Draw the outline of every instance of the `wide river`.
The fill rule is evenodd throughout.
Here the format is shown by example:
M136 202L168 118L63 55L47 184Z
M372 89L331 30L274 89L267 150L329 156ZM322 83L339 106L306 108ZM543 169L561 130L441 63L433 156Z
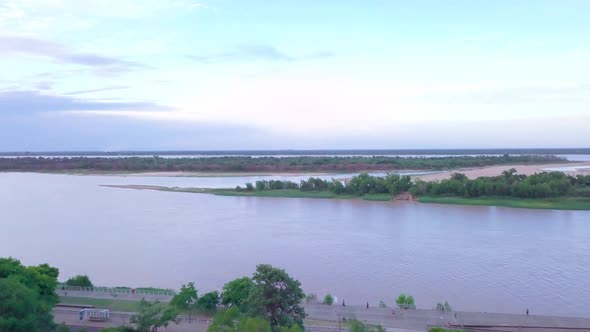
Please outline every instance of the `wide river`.
M538 210L422 204L406 202L370 202L358 200L336 200L236 197L107 188L99 184L149 184L200 187L232 186L256 179L247 177L177 178L57 175L24 173L0 173L0 257L13 256L28 265L46 263L60 268L62 280L75 274L88 274L97 285L159 286L178 289L183 282L195 281L200 291L219 290L226 281L252 273L258 263L268 263L284 268L301 282L305 291L322 295L329 293L350 304L377 304L380 299L391 305L401 292L412 294L419 308L432 308L437 302L446 300L458 310L523 313L528 307L533 314L590 316L590 212Z

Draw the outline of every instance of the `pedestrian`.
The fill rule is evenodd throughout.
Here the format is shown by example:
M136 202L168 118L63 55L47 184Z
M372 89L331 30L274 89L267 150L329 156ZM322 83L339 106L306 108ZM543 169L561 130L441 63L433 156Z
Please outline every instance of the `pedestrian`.
M366 305L366 309L370 308L369 307L369 303L367 301Z
M346 307L345 302L343 298L342 307L345 307L345 305Z
M457 320L457 314L455 311L454 316L455 320Z
M527 307L526 311L526 315L529 316L529 310Z

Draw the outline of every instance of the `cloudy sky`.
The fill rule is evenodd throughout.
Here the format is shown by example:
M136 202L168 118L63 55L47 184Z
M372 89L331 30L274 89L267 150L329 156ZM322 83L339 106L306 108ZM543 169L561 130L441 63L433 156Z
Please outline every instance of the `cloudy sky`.
M295 1L225 0L0 0L0 151L96 150L283 149L561 147L588 147L590 131L590 0L407 1L383 0L299 0Z

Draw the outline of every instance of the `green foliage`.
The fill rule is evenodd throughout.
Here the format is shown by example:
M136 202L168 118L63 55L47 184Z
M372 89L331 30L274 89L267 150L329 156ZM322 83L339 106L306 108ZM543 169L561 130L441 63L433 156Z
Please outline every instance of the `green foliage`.
M428 330L428 332L462 332L461 330L455 329L449 329L438 327L433 327Z
M103 332L137 332L137 330L131 327L125 326L120 326L118 327L114 327L104 328L99 331Z
M210 312L214 311L217 307L220 301L218 292L217 291L213 291L213 292L206 293L197 300L197 305L199 309L205 311Z
M312 303L316 303L318 302L318 298L316 294L312 293L310 293L305 296L305 302L309 304Z
M385 329L381 326L374 327L374 328L367 325L355 319L352 319L348 321L350 332L385 332Z
M229 282L224 285L221 296L221 303L226 306L231 307L236 307L241 308L244 304L248 298L254 286L254 284L250 278L246 277L242 277Z
M46 264L28 267L23 266L18 260L11 258L0 258L0 331L25 331L29 332L53 330L55 326L51 312L58 300L55 290L57 285L58 270Z
M302 326L305 315L303 307L300 304L305 297L300 282L290 277L285 271L266 264L257 265L256 271L252 278L255 285L246 302L251 316L262 316L268 318L272 327L281 326L285 326L289 327L295 324Z
M149 171L190 171L213 172L270 172L334 171L341 172L378 171L388 171L398 169L440 170L448 169L517 164L536 163L549 163L562 162L566 160L553 156L531 155L507 155L505 156L472 156L426 157L374 156L370 157L358 156L334 157L307 156L287 157L265 157L253 158L249 156L239 156L196 158L127 157L86 157L46 158L38 157L0 158L0 171L74 171L78 170L111 172L116 171L134 172Z
M327 294L327 296L326 294L323 300L323 304L330 305L332 305L334 301L334 300L331 294Z
M278 332L303 332L303 329L297 325L293 325L289 327L283 326L277 326L273 329L269 321L261 317L251 317L244 314L237 307L233 307L228 309L218 311L213 318L212 322L208 327L207 332L267 332L275 331Z
M298 325L293 325L290 327L280 326L275 330L278 332L304 332L304 329Z
M241 332L271 332L271 326L269 321L260 317L250 317L243 314L240 311L237 307L233 307L226 310L221 310L216 313L211 324L210 324L206 332L234 332L232 331Z
M0 331L32 331L39 330L36 324L37 316L34 309L38 306L37 301L37 296L34 291L29 289L21 283L14 277L0 279Z
M450 196L418 196L417 201L424 203L453 204L465 205L498 206L517 208L546 209L577 210L590 210L590 198L580 197L564 197L541 199L527 199L508 197L489 197L469 198Z
M470 198L486 196L528 198L544 198L565 196L575 194L576 190L582 191L586 188L585 179L570 177L561 172L546 172L534 174L529 176L516 174L516 169L511 169L503 172L501 176L487 177L481 177L472 180L467 178L464 174L456 173L449 179L442 180L438 182L417 182L413 188L413 192L418 195L426 195L439 196L446 195Z
M396 300L396 304L397 304L399 308L406 309L414 309L416 308L415 304L414 299L411 295L400 294Z
M64 283L68 286L89 287L93 287L93 285L90 279L87 275L77 275L75 276L70 278Z
M131 317L131 323L136 324L136 330L139 332L148 332L155 331L159 328L168 326L170 322L174 321L177 316L177 309L170 307L167 308L160 305L158 301L154 302L149 302L142 299L139 305L139 313Z
M198 292L195 287L194 282L189 282L188 284L182 285L179 293L174 296L170 302L170 306L171 305L180 311L184 311L192 309L192 306L197 302L198 298Z

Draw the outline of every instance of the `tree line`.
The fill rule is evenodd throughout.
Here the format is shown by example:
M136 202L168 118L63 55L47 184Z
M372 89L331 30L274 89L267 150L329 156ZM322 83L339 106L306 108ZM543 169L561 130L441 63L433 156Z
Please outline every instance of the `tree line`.
M401 175L393 173L388 174L384 177L372 176L367 173L362 173L347 180L332 179L328 180L316 177L311 177L306 180L302 180L298 183L286 180L262 180L256 181L254 186L252 183L246 183L243 188L240 186L236 187L236 191L254 191L283 190L318 191L328 191L339 195L344 194L356 195L375 194L390 194L395 195L410 190L412 186L412 180L410 176Z
M415 195L430 195L434 196L449 195L469 198L474 197L491 196L525 198L543 198L567 196L590 197L590 175L569 176L561 172L545 172L528 175L517 174L516 169L509 169L498 176L469 179L464 174L458 173L452 174L451 178L439 181L428 182L419 180L415 181L411 189Z
M372 171L382 171L406 169L425 170L441 170L465 167L477 167L512 164L532 164L565 162L565 159L550 155L506 155L500 156L454 156L432 157L372 156L353 156L333 157L315 156L269 157L233 156L188 158L139 157L31 157L0 158L0 171L92 171L115 172L175 171L212 172L293 172L316 171L347 172Z
M384 177L372 176L366 173L362 173L347 180L341 180L335 179L327 180L315 177L311 177L298 183L292 181L274 180L263 180L236 187L237 191L297 190L304 191L328 191L338 195L348 194L361 196L369 194L386 194L395 195L405 192L410 192L415 195L475 197L490 196L528 198L541 198L567 196L590 197L590 175L569 176L561 172L545 172L528 175L517 174L516 169L509 169L498 176L470 179L463 173L452 173L451 178L438 181L424 181L419 179L412 181L411 177L397 174L388 174Z

